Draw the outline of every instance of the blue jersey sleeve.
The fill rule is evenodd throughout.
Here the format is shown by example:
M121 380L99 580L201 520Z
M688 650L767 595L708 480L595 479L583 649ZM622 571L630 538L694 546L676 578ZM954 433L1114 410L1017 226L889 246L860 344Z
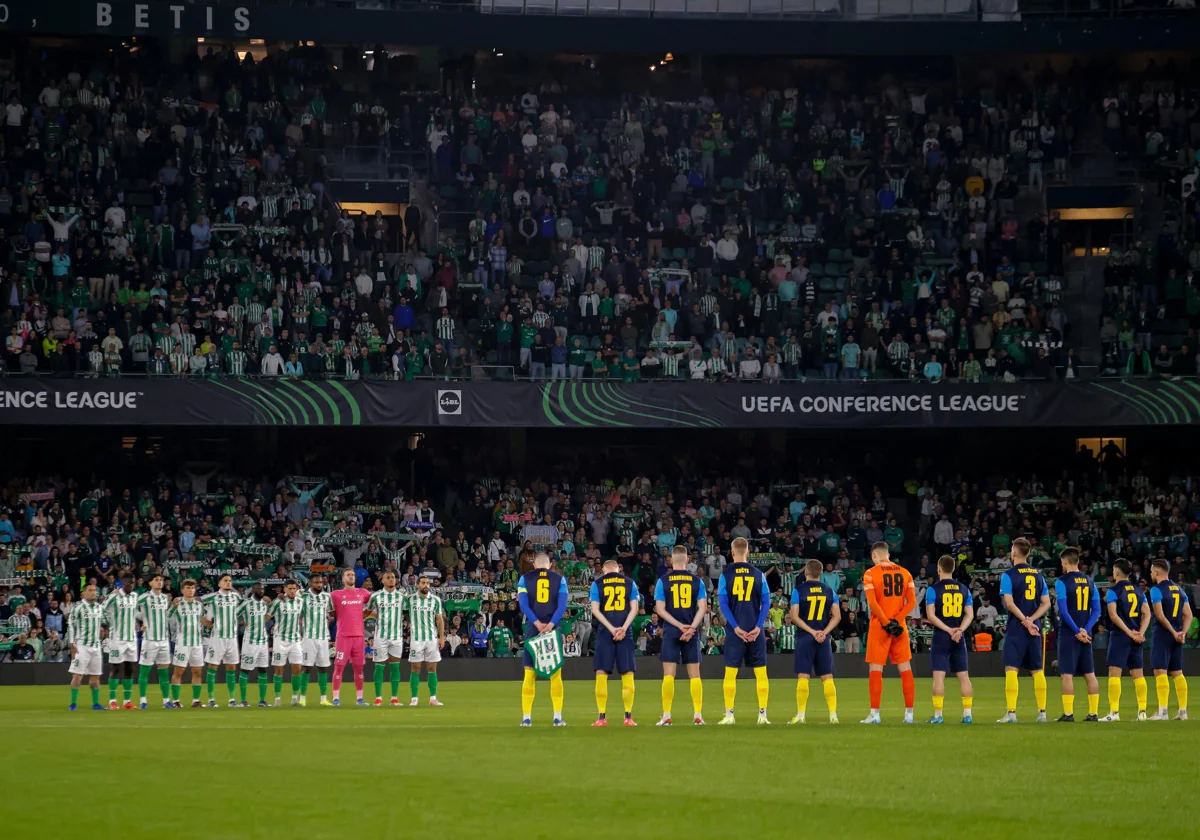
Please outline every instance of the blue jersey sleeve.
M964 604L968 607L973 606L973 596L969 589L964 588Z
M707 600L708 596L707 589L705 584L701 578L698 584L698 598L702 600Z
M527 589L524 574L519 579L518 583L517 590L518 595L525 593L527 593Z
M1091 586L1092 591L1091 604L1091 609L1084 630L1090 635L1098 622L1100 617L1100 601L1098 589L1094 583Z
M930 587L926 590L925 603L927 606L936 604L936 593L933 587Z
M653 597L655 601L665 601L665 593L661 577L655 584Z
M641 596L636 584L636 583L631 580L630 582L631 592L631 600L641 601Z
M759 569L760 592L762 593L760 611L756 625L760 628L764 626L768 617L771 606L771 602L769 592L767 589L767 582L765 574Z
M1041 578L1041 583L1040 596L1048 596L1049 592L1049 588L1043 575Z
M790 606L795 606L799 605L799 590L796 588L794 588L791 594L790 601Z
M1106 604L1117 603L1118 600L1115 592L1111 587L1106 593L1104 600Z
M1061 622L1071 630L1072 634L1078 633L1079 629L1072 618L1069 611L1066 607L1067 599L1067 593L1065 584L1061 578L1055 581L1055 599L1058 606L1058 612Z
M551 623L557 626L565 614L567 608L569 595L566 577L560 577L560 581L558 603L555 612L551 618Z
M1011 577L1006 574L1001 576L1000 591L1000 595L1012 595L1013 593Z
M589 601L599 602L600 599L598 587L594 582L590 585L589 592Z
M718 578L717 591L718 596L727 596L725 575L722 575Z
M1152 587L1150 590L1150 604L1157 604L1161 603L1163 599L1161 590L1157 587Z
M530 606L527 591L519 591L518 596L518 603L521 611L527 621L532 624L539 620Z

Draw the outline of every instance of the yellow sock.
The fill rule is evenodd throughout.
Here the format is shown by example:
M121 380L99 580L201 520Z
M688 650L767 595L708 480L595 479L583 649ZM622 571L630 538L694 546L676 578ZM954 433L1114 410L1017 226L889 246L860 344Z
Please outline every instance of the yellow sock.
M556 716L561 716L563 707L564 693L564 686L561 669L550 677L550 693L553 710Z
M1109 677L1107 687L1110 710L1110 714L1118 714L1122 690L1121 677Z
M662 706L664 716L670 716L672 708L674 693L674 685L675 679L673 675L664 675L662 682Z
M1005 678L1006 711L1015 713L1019 692L1018 671L1005 671Z
M1062 697L1062 703L1064 714L1071 715L1074 713L1074 702L1075 698L1074 695L1068 695L1064 694Z
M825 700L830 714L837 714L837 692L834 680L831 678L823 682Z
M797 677L796 692L797 714L801 716L805 714L810 691L809 679L804 677Z
M622 698L624 710L626 714L631 714L633 709L634 697L634 673L621 674L622 690Z
M689 680L690 693L694 711L694 715L698 717L702 715L703 699L703 686L701 678L697 677Z
M756 681L756 691L760 712L765 711L768 705L769 695L769 680L767 676L767 670L765 666L753 668Z
M1144 677L1140 677L1133 680L1138 711L1143 712L1146 710L1148 698L1148 685L1147 681Z
M1181 710L1186 710L1188 701L1188 684L1185 676L1181 674L1174 677L1174 682L1179 708Z
M1033 673L1034 690L1035 698L1039 712L1043 712L1046 710L1048 689L1045 675L1043 671L1038 671Z
M944 696L935 696L932 697L932 704L935 712L935 716L940 717L942 714L944 706Z
M532 712L536 691L536 676L533 670L529 669L525 669L522 687L522 712L524 717L530 717Z
M1170 693L1170 680L1166 674L1155 676L1156 684L1156 691L1159 709L1165 710L1168 706Z
M603 673L596 674L595 694L596 702L599 715L605 715L608 696L608 675Z
M1088 713L1090 716L1094 716L1098 715L1100 699L1099 694L1092 694L1090 693L1087 695L1088 699Z
M964 712L969 713L973 710L973 697L962 697L962 705Z
M723 682L723 693L727 712L733 712L737 688L736 684L737 678L737 669L726 667Z

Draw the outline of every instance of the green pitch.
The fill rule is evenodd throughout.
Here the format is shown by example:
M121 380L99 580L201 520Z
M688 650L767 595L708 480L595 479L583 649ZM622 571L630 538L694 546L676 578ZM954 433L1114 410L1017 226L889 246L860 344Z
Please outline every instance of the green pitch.
M705 728L692 727L686 681L677 683L674 728L655 728L661 709L658 681L638 681L635 712L640 728L623 729L619 685L610 685L608 729L590 729L595 712L591 682L566 683L565 729L551 728L548 683L539 682L533 729L518 728L520 683L441 682L442 708L356 708L351 685L343 688L350 707L316 708L315 691L307 708L200 709L67 713L68 688L0 688L0 741L8 784L0 803L0 823L9 837L57 836L163 840L245 838L631 838L711 837L732 840L803 836L912 838L985 837L1194 837L1199 818L1200 726L1194 723L1033 724L1032 686L1023 678L1019 726L1001 726L1002 680L977 680L974 726L962 726L956 689L946 699L946 725L901 726L898 680L887 680L883 726L861 726L868 705L866 680L839 680L840 727L827 725L823 696L814 682L807 727L785 726L795 710L793 681L772 681L771 727L756 727L753 680L739 683L737 727L716 727L722 707L720 680L706 681ZM928 681L918 681L918 721L930 714ZM1132 685L1126 685L1122 711L1133 718ZM1049 713L1062 712L1053 678ZM150 687L150 706L161 705L156 686Z

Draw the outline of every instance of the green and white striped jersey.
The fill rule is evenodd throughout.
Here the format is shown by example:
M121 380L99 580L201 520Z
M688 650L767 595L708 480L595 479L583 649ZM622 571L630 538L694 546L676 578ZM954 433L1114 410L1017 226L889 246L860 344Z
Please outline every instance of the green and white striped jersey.
M790 623L780 629L779 634L779 641L780 649L786 651L794 651L796 647L798 628Z
M194 598L190 601L181 598L178 603L174 604L168 614L169 618L175 618L178 623L176 645L189 647L202 645L203 629L201 622L205 610L203 602L199 598Z
M103 603L106 616L106 623L109 628L109 639L118 642L137 642L137 617L139 606L139 595L135 592L125 593L119 590L115 590L106 597Z
M289 643L299 642L301 638L301 619L305 605L300 595L293 599L282 597L275 600L268 608L268 612L275 621L274 634L277 641Z
M267 604L261 599L251 597L243 600L238 609L238 615L246 625L242 645L266 645L268 641L266 629L266 617L269 609Z
M403 613L405 605L406 595L403 591L396 589L392 591L382 590L374 592L369 599L367 607L368 611L374 612L376 617L376 638L391 641L400 641L403 637Z
M168 624L168 614L170 607L171 599L169 595L162 593L156 595L150 591L139 595L138 604L141 614L144 641L163 642L168 641L169 637Z
M303 604L303 638L307 640L322 641L329 642L329 617L333 609L331 596L327 592L315 593L309 590L299 597Z
M98 601L89 603L85 600L80 600L72 609L69 617L68 642L77 647L99 648L101 643L101 627L105 618L106 610L103 604Z
M227 592L217 591L205 595L202 600L208 612L208 617L213 623L211 630L212 637L218 639L236 639L238 635L238 616L242 598L235 592Z
M412 643L438 641L437 617L442 614L442 602L438 596L431 594L423 596L419 594L412 594L407 597L409 612L411 636Z

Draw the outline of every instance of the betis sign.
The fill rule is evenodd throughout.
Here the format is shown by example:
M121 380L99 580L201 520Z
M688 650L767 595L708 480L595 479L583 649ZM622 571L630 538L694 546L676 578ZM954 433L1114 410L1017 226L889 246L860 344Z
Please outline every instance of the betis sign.
M560 634L554 629L525 640L525 648L530 656L533 663L533 670L538 677L549 678L562 668L564 660L563 646Z

